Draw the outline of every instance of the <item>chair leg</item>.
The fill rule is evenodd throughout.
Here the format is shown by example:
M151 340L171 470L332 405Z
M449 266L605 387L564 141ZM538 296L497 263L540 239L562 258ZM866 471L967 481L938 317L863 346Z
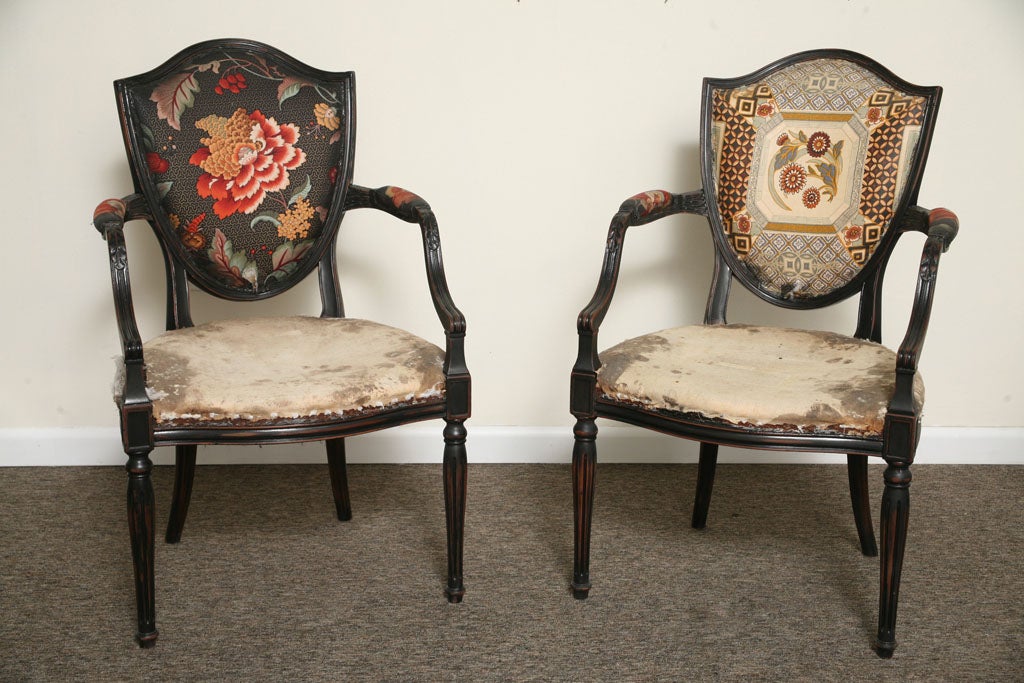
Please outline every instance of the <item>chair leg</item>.
M876 651L881 658L890 658L896 646L895 627L899 589L909 516L909 488L911 481L911 471L906 463L890 463L884 473L885 485L882 501L881 530L880 586L878 634L875 643Z
M714 480L717 461L718 445L716 444L701 442L700 449L697 482L691 525L694 529L705 529Z
M448 577L445 592L449 603L458 603L462 601L465 591L463 583L463 546L466 490L467 482L466 429L461 421L448 421L443 433L445 444L443 462L443 470L448 560Z
M847 457L849 486L853 512L862 552L865 556L875 557L878 553L871 516L867 472L867 456L863 455L849 454Z
M196 462L197 445L180 445L176 447L175 480L171 503L171 508L165 538L166 542L171 544L179 542L189 507Z
M140 646L146 648L154 646L158 636L155 624L154 521L154 498L151 477L152 463L148 451L130 455L126 467L128 473L127 502L128 521L133 559L138 624L136 639Z
M347 521L352 519L351 503L349 493L344 438L326 439L326 447L328 458L329 471L338 520Z
M573 452L572 471L574 514L574 565L572 587L573 597L581 600L587 598L591 585L589 574L589 563L593 502L595 486L596 460L596 438L598 430L594 419L579 419L574 428L575 440Z

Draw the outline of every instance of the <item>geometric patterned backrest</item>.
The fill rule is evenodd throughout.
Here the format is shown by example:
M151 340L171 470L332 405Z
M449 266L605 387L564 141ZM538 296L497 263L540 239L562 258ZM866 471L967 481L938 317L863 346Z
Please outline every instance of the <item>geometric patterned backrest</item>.
M137 190L146 196L165 248L184 265L191 280L215 295L235 299L260 299L284 291L311 271L336 234L345 192L350 184L354 133L353 99L354 79L351 72L332 73L315 70L265 45L249 41L219 40L191 46L151 72L115 82L127 149Z
M916 196L940 89L911 86L862 56L838 51L820 51L796 56L743 79L705 80L706 124L711 140L711 159L705 154L705 187L714 187L717 212L716 238L742 281L769 299L812 305L834 300L855 291L861 273L882 242L905 195Z

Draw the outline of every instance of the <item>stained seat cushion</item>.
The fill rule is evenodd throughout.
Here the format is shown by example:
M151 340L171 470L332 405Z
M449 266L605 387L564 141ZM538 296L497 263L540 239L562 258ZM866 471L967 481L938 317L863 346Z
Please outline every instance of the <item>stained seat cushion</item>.
M336 419L393 406L440 399L444 396L443 353L440 348L408 332L371 321L355 319L327 319L294 316L219 321L167 332L143 344L148 392L154 404L154 417L159 425L229 422L270 422L303 419Z
M871 436L881 435L886 409L894 389L896 353L879 344L829 332L742 325L698 325L673 328L627 340L599 354L601 366L598 372L599 391L613 400L657 410L696 414L699 418L758 428L805 433L835 433ZM924 386L919 374L915 377L914 392L918 409L923 404Z

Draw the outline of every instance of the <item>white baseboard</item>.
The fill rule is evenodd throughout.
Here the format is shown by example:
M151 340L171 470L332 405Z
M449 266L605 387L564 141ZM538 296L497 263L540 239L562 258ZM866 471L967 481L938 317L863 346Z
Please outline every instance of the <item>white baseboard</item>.
M125 462L118 431L112 428L0 428L0 466L77 466L120 465ZM1024 427L925 427L915 462L925 464L1024 464ZM469 463L570 463L573 440L570 424L564 427L525 427L475 426L469 421L467 446ZM346 449L349 463L440 463L442 453L441 422L416 424L348 439ZM604 463L696 463L698 444L632 427L599 422L598 461ZM325 449L321 443L263 446L208 446L200 448L200 464L326 463ZM842 463L846 460L833 455L722 448L719 463ZM156 464L173 464L173 449L166 447L154 450L153 459Z

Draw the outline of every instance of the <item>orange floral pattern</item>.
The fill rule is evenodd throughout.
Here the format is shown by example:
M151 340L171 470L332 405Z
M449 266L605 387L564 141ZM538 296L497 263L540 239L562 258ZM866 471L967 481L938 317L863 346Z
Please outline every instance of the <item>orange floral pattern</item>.
M238 212L249 214L254 212L269 191L282 190L289 185L289 171L299 167L305 160L305 153L295 145L299 137L299 128L293 124L278 124L274 118L267 118L258 110L250 114L243 108L238 108L230 118L210 114L196 122L196 127L209 133L202 141L208 147L202 147L191 156L190 162L204 170L196 185L200 198L215 198L214 211L222 220Z

